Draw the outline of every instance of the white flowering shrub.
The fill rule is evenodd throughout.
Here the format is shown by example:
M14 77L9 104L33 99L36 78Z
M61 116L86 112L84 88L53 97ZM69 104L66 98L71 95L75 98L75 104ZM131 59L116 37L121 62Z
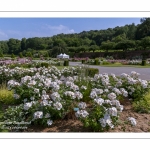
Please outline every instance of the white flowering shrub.
M94 131L105 131L111 128L115 128L120 114L123 110L124 106L120 104L120 100L127 98L131 98L136 101L138 98L143 96L148 91L150 83L148 81L139 79L139 74L133 71L129 75L124 73L118 77L113 74L109 75L105 73L106 74L95 74L94 78L86 76L86 68L82 67L77 67L65 68L60 71L55 66L46 68L45 67L25 69L18 68L10 69L3 66L0 71L1 77L7 76L9 80L7 83L8 89L14 91L14 98L19 102L18 106L8 108L5 113L4 118L5 122L23 121L27 121L32 123L30 124L38 124L46 126L52 125L55 120L59 119L63 119L69 114L73 115L82 121L85 127L87 127ZM78 108L75 112L74 108Z

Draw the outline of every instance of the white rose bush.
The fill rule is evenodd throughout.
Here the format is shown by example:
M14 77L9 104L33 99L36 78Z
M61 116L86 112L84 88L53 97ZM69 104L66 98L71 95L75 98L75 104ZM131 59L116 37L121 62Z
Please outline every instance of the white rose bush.
M65 119L70 114L83 122L84 126L89 128L93 131L98 131L103 132L115 128L118 122L119 114L123 112L124 106L120 104L122 100L132 99L136 101L141 97L148 91L150 86L150 82L143 80L139 78L139 74L135 72L131 72L129 75L124 73L119 76L115 76L115 74L107 75L109 74L96 74L92 77L81 75L82 70L82 66L78 67L74 67L66 68L59 70L54 66L46 68L45 67L25 69L16 67L17 68L11 69L3 65L0 69L0 77L3 77L3 81L7 81L7 86L9 90L13 90L16 101L16 105L8 108L4 114L4 122L29 122L33 125L39 125L46 126L50 127L56 120ZM135 119L130 118L131 124L136 125Z

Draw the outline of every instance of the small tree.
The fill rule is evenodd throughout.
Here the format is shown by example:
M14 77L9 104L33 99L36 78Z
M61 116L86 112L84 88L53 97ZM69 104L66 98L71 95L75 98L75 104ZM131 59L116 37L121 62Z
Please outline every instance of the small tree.
M12 52L11 57L13 60L15 57L15 56Z
M49 53L47 51L45 54L45 57L49 57Z
M31 57L33 57L31 52L27 52L26 56L29 57L33 58Z
M23 55L21 51L19 54L20 59L21 58L23 58Z
M3 53L0 51L0 57L4 57Z

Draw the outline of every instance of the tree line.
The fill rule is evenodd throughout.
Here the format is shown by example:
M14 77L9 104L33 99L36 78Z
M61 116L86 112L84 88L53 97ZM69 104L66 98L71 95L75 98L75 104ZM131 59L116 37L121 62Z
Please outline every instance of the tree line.
M51 37L42 37L24 38L20 39L22 40L11 38L6 41L0 41L0 53L7 54L11 54L20 55L18 54L26 55L29 53L33 55L39 55L40 52L45 50L49 56L54 57L58 54L62 53L66 53L70 54L84 52L90 52L88 51L94 52L97 50L102 50L106 51L111 50L121 50L125 51L130 50L144 50L149 49L150 45L150 18L141 18L140 20L140 24L136 25L134 23L125 25L126 26L117 26L114 28L109 28L105 30L96 30L84 31L80 33L68 34L61 34L55 35Z

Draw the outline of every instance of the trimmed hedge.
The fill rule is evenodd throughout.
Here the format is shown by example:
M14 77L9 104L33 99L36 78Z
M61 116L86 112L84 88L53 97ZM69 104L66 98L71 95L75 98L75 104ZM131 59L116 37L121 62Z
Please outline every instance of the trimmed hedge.
M64 60L64 66L69 66L69 60Z
M99 59L95 59L94 64L96 65L100 65Z
M146 60L142 60L142 66L146 66Z
M85 60L82 60L82 64L86 63L85 62Z
M49 66L49 64L45 62L42 62L41 65L41 67L45 67L48 68Z

